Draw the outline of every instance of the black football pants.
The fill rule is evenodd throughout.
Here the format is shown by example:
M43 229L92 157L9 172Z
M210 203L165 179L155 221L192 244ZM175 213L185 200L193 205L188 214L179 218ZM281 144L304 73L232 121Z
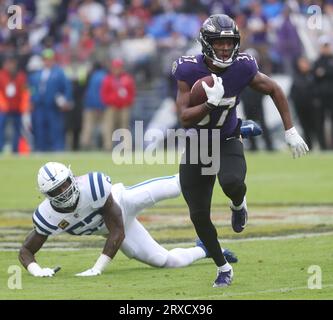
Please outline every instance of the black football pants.
M180 165L180 182L183 195L188 205L190 213L190 217L199 238L201 239L217 266L221 266L226 262L222 253L220 245L218 241L217 232L211 220L210 214L211 208L211 201L214 184L217 176L220 185L224 193L232 200L235 205L241 205L246 192L246 186L244 182L246 174L246 163L244 155L243 144L238 138L227 140L220 141L220 165L216 175L202 175L202 163L196 164L190 164L188 160ZM190 147L188 143L186 146L186 153L188 153Z

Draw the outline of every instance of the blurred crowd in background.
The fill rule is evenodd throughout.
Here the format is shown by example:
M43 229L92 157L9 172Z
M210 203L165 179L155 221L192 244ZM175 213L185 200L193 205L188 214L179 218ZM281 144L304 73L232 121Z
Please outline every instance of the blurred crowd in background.
M161 108L166 107L170 115L163 113L165 122L169 119L176 119L174 104L176 85L171 75L171 63L180 56L201 53L197 40L200 27L209 14L224 13L235 19L241 34L241 50L246 51L256 57L261 71L269 75L282 74L290 79L289 96L292 108L309 148L333 149L333 0L319 1L240 0L236 1L196 0L67 0L24 0L18 1L0 0L0 152L7 148L13 152L81 150L111 150L113 146L112 133L116 128L127 128L132 130L135 120L142 120L146 130ZM274 140L266 123L262 96L250 90L245 90L242 99L245 116L259 122L264 130L262 149L275 150ZM22 10L22 29L8 29L8 8L12 5L19 5ZM255 150L260 149L253 139L248 148ZM169 126L178 127L177 120ZM316 15L319 7L321 15Z

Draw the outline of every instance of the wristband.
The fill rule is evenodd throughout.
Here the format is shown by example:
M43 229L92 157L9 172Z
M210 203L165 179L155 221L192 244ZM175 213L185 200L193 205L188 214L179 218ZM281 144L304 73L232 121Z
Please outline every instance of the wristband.
M35 262L30 263L27 267L27 270L34 276L41 272L42 270L40 266Z
M108 256L104 254L101 254L99 258L97 260L93 268L99 270L101 272L105 269L109 262L111 262L112 259Z

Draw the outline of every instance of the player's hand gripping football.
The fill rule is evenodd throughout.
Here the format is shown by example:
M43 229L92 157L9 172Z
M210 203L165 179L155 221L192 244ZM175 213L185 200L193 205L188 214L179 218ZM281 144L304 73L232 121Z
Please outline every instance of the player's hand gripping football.
M299 157L306 154L309 150L308 146L307 145L294 127L291 128L285 131L285 137L286 143L290 146L293 156L293 158Z
M222 78L218 77L214 74L212 74L213 79L214 83L213 87L209 87L206 82L202 81L202 86L206 93L208 100L207 99L208 106L212 109L218 107L224 95L224 87L222 83Z

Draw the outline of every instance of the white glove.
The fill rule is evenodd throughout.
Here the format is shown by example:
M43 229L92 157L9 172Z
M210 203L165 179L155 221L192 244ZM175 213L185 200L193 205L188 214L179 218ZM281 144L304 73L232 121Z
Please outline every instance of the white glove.
M285 131L285 138L286 142L290 147L292 151L293 157L294 158L299 157L306 154L309 150L308 146L307 145L294 127L291 128Z
M33 262L28 265L27 269L33 276L38 277L52 277L55 273L55 271L53 269L49 268L41 268L37 263Z
M75 274L77 275L75 276L87 277L92 276L96 276L101 274L101 271L95 268L90 268L92 269L89 269L83 272Z
M212 105L216 107L218 107L224 95L224 88L222 82L222 78L218 77L214 74L212 74L213 79L214 83L213 87L209 87L206 82L202 81L202 85L204 90L205 90L207 97L208 98L207 103Z
M96 276L101 274L108 264L112 259L108 256L104 254L101 254L99 258L97 260L95 264L92 268L85 271L81 273L76 274L76 276Z
M42 277L52 277L55 273L53 269L49 268L42 268L41 271L41 273L37 276Z

